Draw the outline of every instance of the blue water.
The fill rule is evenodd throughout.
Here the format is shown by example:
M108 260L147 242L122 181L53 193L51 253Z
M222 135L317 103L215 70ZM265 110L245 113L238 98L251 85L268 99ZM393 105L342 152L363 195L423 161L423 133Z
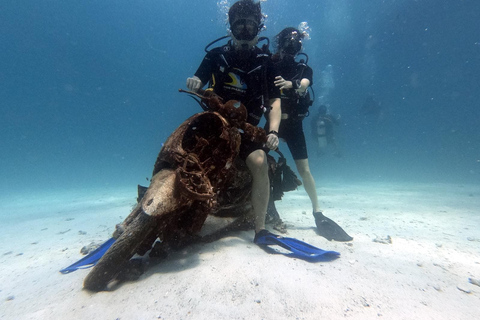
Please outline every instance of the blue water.
M200 108L190 98L176 91L185 87L185 79L193 74L203 57L205 44L227 33L222 4L212 0L144 1L7 1L0 3L0 190L3 194L64 189L99 188L146 184L161 144L180 123ZM307 0L269 0L262 3L264 13L268 15L264 36L272 37L286 26L296 26L303 21L309 23L311 39L305 42L305 51L310 57L309 65L314 69L314 90L320 93L320 73L331 63L335 85L328 95L330 110L343 116L337 133L344 156L339 159L329 155L318 159L311 153L310 161L316 178L327 184L330 179L352 180L429 181L476 183L480 182L480 89L480 2L444 0L398 1ZM359 110L368 94L382 102L382 117L360 115Z

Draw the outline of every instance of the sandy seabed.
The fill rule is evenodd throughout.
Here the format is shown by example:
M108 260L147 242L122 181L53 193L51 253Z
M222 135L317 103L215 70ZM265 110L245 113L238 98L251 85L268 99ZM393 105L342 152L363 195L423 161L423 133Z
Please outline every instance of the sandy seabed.
M365 184L330 184L318 189L325 214L341 225L354 239L351 243L330 242L316 234L309 201L303 189L287 193L277 207L288 228L288 236L300 239L323 249L341 252L341 257L333 261L312 263L279 255L269 254L252 243L253 231L231 233L221 240L193 245L152 266L136 281L123 283L113 291L92 293L82 289L82 283L89 270L80 270L63 276L58 271L82 257L78 251L86 244L108 240L116 224L127 216L135 201L135 190L81 191L2 199L0 209L1 232L0 237L0 319L343 319L480 319L480 288L468 279L480 279L480 186L453 184L408 184L370 183ZM391 243L374 242L391 236Z

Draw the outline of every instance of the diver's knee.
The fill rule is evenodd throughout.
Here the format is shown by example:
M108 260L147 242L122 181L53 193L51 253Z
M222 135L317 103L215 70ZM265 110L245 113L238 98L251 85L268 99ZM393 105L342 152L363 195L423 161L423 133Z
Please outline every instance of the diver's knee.
M309 166L308 161L307 159L303 159L301 160L297 160L295 161L297 170L301 177L303 177L310 174L310 170Z
M266 170L267 168L266 153L262 150L256 150L249 155L246 160L247 165L251 171L259 171Z

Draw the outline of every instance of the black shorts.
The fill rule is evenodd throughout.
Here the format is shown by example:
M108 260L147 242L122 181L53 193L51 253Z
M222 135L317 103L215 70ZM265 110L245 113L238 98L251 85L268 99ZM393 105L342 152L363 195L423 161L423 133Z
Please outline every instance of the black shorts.
M243 134L242 133L241 146L240 144L239 156L241 159L245 161L248 156L253 152L260 149L265 151L266 153L268 148L265 147L263 143L255 143L248 139L245 139Z
M290 118L281 120L279 131L279 137L285 140L289 149L294 160L300 160L307 159L308 157L305 135L303 129L303 123L302 119L295 119Z

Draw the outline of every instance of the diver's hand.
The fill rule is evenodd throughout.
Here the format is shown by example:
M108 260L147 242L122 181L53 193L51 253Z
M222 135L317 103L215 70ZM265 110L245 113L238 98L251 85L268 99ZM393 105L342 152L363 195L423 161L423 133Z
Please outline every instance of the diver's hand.
M286 81L283 77L279 76L275 77L274 85L281 88L278 89L282 90L285 89L289 89L293 88L292 81Z
M187 78L187 80L186 85L189 90L196 92L203 86L202 81L196 76L192 76L194 77Z
M266 146L271 150L275 150L278 147L279 143L278 133L275 131L271 131L267 136Z

